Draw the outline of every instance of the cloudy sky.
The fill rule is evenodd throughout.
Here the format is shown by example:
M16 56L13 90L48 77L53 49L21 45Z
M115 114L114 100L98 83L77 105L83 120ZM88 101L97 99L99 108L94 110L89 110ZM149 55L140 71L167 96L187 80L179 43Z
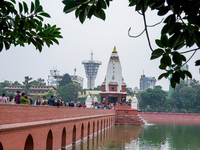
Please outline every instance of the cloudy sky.
M158 68L159 64L159 60L150 61L151 52L148 46L145 34L138 38L134 39L129 37L127 33L130 26L132 29L130 34L137 35L144 29L142 17L131 8L128 7L128 1L114 0L106 12L106 22L93 17L91 20L86 20L84 24L81 24L79 20L75 18L74 12L68 14L64 14L63 11L64 6L61 1L49 0L41 0L41 3L45 11L51 15L51 19L45 19L45 22L52 24L50 25L56 24L57 26L62 28L61 31L64 38L59 40L60 44L58 45L54 45L49 49L46 45L41 53L32 46L20 47L13 47L7 51L3 50L0 54L1 71L0 76L0 83L5 80L22 82L24 80L24 76L29 76L34 79L41 78L47 79L51 69L57 67L61 74L67 73L72 74L74 73L74 68L77 68L77 75L84 77L84 86L86 89L87 81L83 65L80 63L84 60L90 59L91 49L94 53L94 59L103 62L99 69L96 80L95 85L100 85L103 81L106 74L106 70L109 59L114 46L116 46L122 66L122 73L126 82L128 87L139 87L139 83L140 77L143 72L147 76L153 76L157 78L163 72ZM200 81L199 68L194 66L194 61L199 58L200 54L198 51L194 58L189 63L189 70L193 73L193 77ZM154 49L155 47L154 40L160 36L160 31L162 24L149 29L150 36L152 43ZM163 18L157 17L155 13L148 11L147 20L149 26L158 22ZM168 90L169 83L167 79L163 79L157 82L157 85L161 85L164 90ZM26 0L27 3L30 3L30 0Z

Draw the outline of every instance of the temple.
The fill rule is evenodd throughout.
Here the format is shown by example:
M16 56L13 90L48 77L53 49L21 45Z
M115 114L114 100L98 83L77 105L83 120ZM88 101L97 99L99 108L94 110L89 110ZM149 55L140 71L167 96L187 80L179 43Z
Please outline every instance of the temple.
M115 103L117 102L122 103L120 102L126 101L126 94L127 96L126 89L126 84L122 76L122 70L118 54L116 50L116 47L114 47L114 51L113 49L107 68L107 71L106 76L103 83L102 84L102 92L100 93L101 95L101 100L102 102L104 98L105 100L105 104L107 105L111 103Z

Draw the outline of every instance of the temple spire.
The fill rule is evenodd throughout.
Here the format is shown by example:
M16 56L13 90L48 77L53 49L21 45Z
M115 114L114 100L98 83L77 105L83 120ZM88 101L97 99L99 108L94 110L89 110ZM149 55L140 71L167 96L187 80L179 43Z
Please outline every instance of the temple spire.
M115 45L114 48L112 52L113 53L117 53Z

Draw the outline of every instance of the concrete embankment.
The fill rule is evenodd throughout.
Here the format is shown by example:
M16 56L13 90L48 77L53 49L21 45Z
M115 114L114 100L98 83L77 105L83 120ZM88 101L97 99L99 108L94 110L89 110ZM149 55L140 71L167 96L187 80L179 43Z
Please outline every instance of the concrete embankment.
M192 113L170 113L154 112L139 112L139 115L146 121L150 123L179 123L196 124L200 124L200 114Z

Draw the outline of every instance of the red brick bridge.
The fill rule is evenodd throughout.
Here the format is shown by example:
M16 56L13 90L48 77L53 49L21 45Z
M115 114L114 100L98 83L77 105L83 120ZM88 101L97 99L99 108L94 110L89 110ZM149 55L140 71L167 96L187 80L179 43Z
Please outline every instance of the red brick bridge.
M46 150L56 150L68 148L72 146L72 144L78 143L90 137L115 124L115 110L94 109L82 108L55 107L47 106L32 106L22 105L0 104L0 150Z

